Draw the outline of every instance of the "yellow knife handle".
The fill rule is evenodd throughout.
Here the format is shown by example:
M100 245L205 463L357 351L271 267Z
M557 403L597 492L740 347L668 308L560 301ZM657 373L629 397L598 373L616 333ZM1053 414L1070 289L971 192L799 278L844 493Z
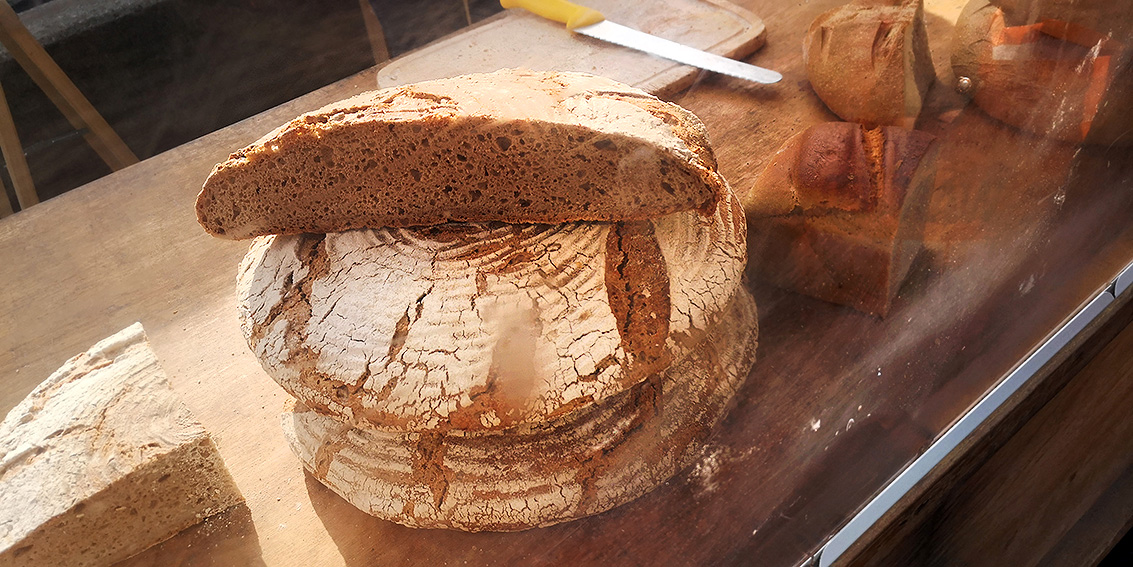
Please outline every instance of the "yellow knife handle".
M567 29L573 29L601 22L605 19L601 13L593 9L575 4L566 0L500 0L500 4L504 8L520 7L544 18L566 24Z

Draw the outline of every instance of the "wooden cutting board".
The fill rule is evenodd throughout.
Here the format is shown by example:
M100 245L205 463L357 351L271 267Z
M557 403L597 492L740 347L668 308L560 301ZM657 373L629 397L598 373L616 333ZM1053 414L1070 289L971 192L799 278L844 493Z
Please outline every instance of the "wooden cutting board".
M692 84L700 70L634 50L570 32L561 24L544 19L522 10L512 8L476 26L399 58L379 70L377 81L380 88L475 72L489 72L503 68L525 68L536 70L581 71L608 77L661 96L681 91ZM586 5L602 12L610 21L716 54L742 60L764 45L765 28L761 19L749 11L722 0L674 0L666 2L620 2L616 0L586 0Z

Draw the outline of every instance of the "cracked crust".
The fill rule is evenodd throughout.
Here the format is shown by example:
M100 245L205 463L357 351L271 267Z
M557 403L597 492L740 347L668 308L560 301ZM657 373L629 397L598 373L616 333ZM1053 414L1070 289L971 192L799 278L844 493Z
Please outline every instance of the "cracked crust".
M324 235L276 236L257 239L242 264L238 284L241 325L247 340L269 375L310 408L350 419L405 432L436 429L495 430L548 421L624 392L666 368L696 345L736 292L746 260L744 217L738 201L729 192L711 217L688 211L645 221L551 225L451 224L419 229L360 230Z
M459 529L469 531L513 531L545 526L602 512L641 496L691 463L754 364L758 332L754 300L741 288L693 349L662 372L651 375L629 389L545 423L519 425L500 431L448 431L408 432L357 424L299 403L282 417L286 437L295 453L316 478L357 507L373 515L413 527Z
M328 233L363 228L423 226L455 221L470 222L549 223L646 219L688 209L710 214L726 190L702 123L687 110L615 81L586 74L502 70L494 73L435 80L363 94L294 119L215 167L196 200L198 221L211 235L236 239L272 234Z

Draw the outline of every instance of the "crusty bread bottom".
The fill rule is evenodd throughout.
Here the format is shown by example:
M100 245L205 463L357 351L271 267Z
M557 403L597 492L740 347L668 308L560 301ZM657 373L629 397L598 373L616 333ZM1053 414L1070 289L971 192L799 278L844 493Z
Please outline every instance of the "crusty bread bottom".
M692 462L745 379L755 359L758 332L755 302L742 287L691 353L668 368L620 394L576 410L549 423L481 433L442 429L416 432L402 432L356 424L297 404L281 418L287 439L307 470L332 490L363 511L407 526L475 531L514 531L550 525L602 512L643 495Z

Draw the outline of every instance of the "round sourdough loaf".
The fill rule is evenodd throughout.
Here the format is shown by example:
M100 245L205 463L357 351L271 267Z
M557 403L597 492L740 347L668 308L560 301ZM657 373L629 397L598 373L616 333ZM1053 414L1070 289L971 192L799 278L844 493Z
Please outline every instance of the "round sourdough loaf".
M494 73L435 80L363 94L296 118L216 166L196 200L198 222L212 235L238 239L270 234L328 233L352 229L432 225L451 221L560 222L644 219L688 209L710 214L725 189L702 123L687 110L615 81L586 74L502 70Z
M552 224L454 223L419 229L360 230L329 234L264 237L255 241L240 268L238 290L241 325L249 344L269 375L307 406L324 413L393 430L410 431L448 429L464 431L502 430L525 424L534 427L624 392L667 368L702 343L702 333L713 325L737 292L746 260L744 214L730 190L709 217L689 210L642 221Z
M747 290L740 289L713 324L696 336L695 348L664 370L619 393L543 423L518 425L504 430L472 432L448 429L411 432L372 427L312 409L300 402L282 419L285 435L295 453L315 477L358 508L373 515L413 527L511 531L549 525L602 512L643 495L691 462L725 411L755 359L757 331L755 304Z

